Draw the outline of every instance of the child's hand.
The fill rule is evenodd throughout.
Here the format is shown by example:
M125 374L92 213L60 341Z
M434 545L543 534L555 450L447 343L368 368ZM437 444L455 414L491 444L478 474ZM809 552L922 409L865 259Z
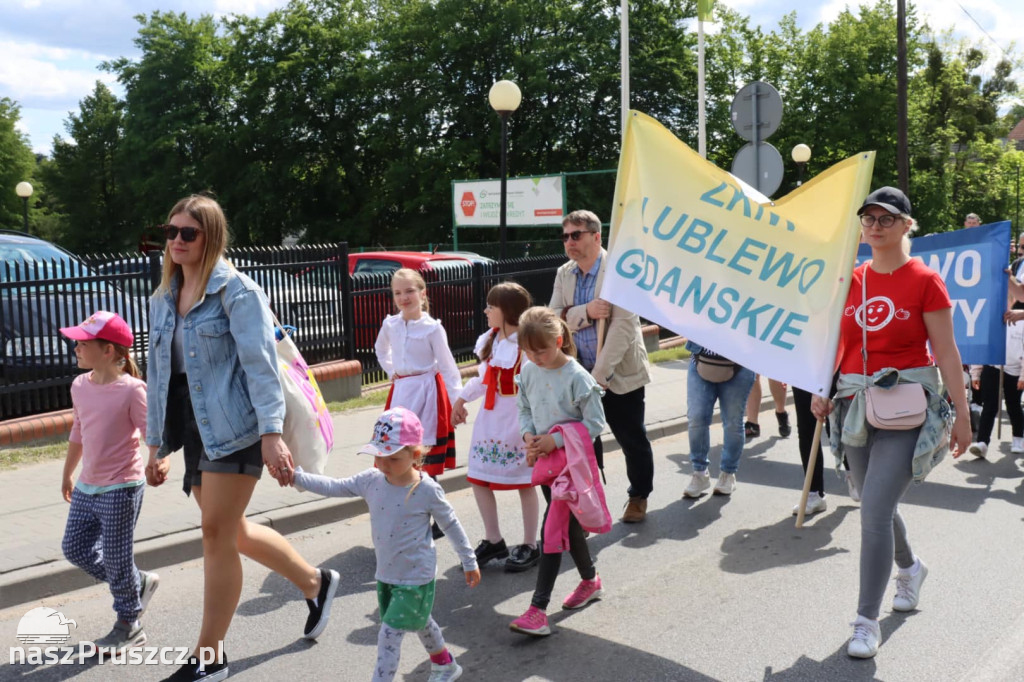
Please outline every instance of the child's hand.
M465 403L461 398L456 400L456 401L452 408L451 420L452 426L457 426L466 422L468 418L468 411L465 407Z
M556 449L557 445L553 437L549 434L535 437L529 449L533 451L539 457L545 456Z
M147 484L154 487L158 486L164 483L167 479L170 468L170 458L166 457L161 459L156 458L155 452L150 457L149 461L145 469Z
M473 570L465 572L465 576L466 584L471 588L476 587L480 583L481 577L481 573L479 569L475 569Z
M73 481L71 476L64 476L62 483L62 496L66 502L70 503L72 495L72 491L74 487Z

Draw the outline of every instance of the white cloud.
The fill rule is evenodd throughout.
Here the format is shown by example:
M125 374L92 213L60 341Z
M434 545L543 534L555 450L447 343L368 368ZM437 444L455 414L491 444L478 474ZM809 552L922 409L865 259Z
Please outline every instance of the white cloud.
M97 79L116 88L116 80L113 74L97 70L95 59L76 51L56 50L31 44L22 44L0 41L0 91L20 103L23 107L68 109L75 108L80 100L93 91Z

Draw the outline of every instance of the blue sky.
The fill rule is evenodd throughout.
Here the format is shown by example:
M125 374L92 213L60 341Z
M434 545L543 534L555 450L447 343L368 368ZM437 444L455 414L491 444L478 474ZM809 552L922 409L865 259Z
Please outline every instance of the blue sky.
M120 94L119 88L111 75L98 69L98 64L107 59L138 54L132 42L138 26L133 16L157 10L183 12L196 16L204 12L216 15L235 13L262 15L276 7L285 5L287 0L0 0L0 97L11 97L22 106L21 128L29 137L34 151L48 154L54 135L64 135L64 124L70 112L78 110L78 103L93 90L96 80L104 81ZM1008 50L1024 20L1024 1L1008 0L926 0L920 14L927 14L932 29L954 28L958 37L984 42L990 54L999 54L998 46ZM722 3L746 14L766 30L774 28L784 13L795 10L801 27L807 28L834 18L848 3L844 0L718 0ZM1017 70L1016 79L1024 88L1024 70Z

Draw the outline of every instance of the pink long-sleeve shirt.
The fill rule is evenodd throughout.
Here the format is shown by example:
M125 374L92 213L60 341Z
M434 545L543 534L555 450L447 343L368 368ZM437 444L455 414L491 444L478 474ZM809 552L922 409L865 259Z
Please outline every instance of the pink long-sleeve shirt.
M144 462L139 449L140 439L145 437L147 403L145 382L125 374L110 384L97 384L91 381L91 372L79 376L72 382L73 424L69 441L83 444L82 467L79 482L89 486L102 487L144 480Z

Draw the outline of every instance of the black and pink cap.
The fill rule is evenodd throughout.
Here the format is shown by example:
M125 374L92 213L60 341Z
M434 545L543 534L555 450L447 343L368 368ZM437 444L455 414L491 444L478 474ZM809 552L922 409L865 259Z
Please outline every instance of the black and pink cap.
M389 456L408 446L417 446L423 443L423 429L420 421L414 413L404 407L396 407L382 413L375 424L373 440L359 450L357 454L369 454L375 456Z
M123 346L128 347L132 346L134 339L132 331L126 322L116 313L101 310L96 312L78 326L73 327L61 328L60 332L67 338L78 341L85 341L99 339Z

